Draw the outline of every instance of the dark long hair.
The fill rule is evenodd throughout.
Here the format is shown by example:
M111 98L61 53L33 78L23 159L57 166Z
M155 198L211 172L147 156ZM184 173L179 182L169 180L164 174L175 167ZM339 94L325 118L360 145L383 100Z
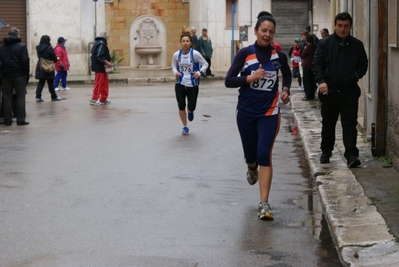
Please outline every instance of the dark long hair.
M50 37L47 35L43 35L40 40L40 43L38 44L45 44L49 45L50 43Z
M276 22L271 13L266 11L262 11L258 13L257 19L258 19L255 26L255 28L257 31L261 23L267 20L268 21L272 22L276 28Z

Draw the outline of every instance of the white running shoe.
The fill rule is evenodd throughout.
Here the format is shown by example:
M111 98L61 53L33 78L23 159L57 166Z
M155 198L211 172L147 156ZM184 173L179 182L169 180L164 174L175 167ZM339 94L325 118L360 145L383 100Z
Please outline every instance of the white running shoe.
M59 90L58 86L56 89L55 87L55 91L59 91Z
M64 91L67 91L71 89L68 87L66 87L61 89Z

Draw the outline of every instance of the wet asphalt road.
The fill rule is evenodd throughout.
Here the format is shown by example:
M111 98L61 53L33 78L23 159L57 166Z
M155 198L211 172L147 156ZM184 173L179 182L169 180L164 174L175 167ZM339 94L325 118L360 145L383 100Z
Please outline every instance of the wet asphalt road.
M246 168L235 120L237 89L225 89L222 81L204 81L200 87L200 94L194 121L189 124L190 136L181 136L181 123L178 116L173 84L112 84L110 90L111 106L90 106L88 102L91 95L92 85L71 85L71 91L57 93L68 100L50 103L50 96L46 88L43 93L44 103L35 103L34 86L28 87L27 108L29 126L0 126L0 266L20 267L81 266L188 266L341 266L321 213L321 208L304 159L300 140L289 131L292 116L290 106L282 106L281 129L274 148L274 176L270 200L276 220L267 222L257 220L258 186L250 186L245 179Z

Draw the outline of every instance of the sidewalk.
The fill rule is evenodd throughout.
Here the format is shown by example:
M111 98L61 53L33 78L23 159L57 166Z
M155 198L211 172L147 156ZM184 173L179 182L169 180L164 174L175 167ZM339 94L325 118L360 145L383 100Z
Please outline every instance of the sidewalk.
M399 200L399 173L392 168L383 168L382 164L372 157L370 143L364 140L360 131L358 135L358 146L360 153L361 167L354 169L347 169L346 161L343 156L344 148L342 141L340 122L337 123L336 148L333 152L330 164L319 164L320 153L321 129L320 111L317 101L302 101L303 94L294 94L291 99L292 108L303 143L305 154L308 160L311 171L317 185L318 192L334 239L339 249L341 260L349 266L399 266L399 245L397 241L399 237L399 210L398 206Z
M392 168L383 168L382 163L372 157L370 144L363 139L360 130L358 137L358 146L360 153L361 167L354 169L348 169L343 154L344 150L341 133L340 122L337 123L336 147L331 158L331 164L319 164L320 150L321 128L320 111L317 101L302 101L303 93L292 94L291 101L292 110L295 117L304 148L305 155L308 160L311 172L315 180L320 198L334 239L339 249L341 260L349 266L399 266L399 204L399 173ZM119 73L113 73L109 75L110 83L142 83L175 82L171 69L153 70L135 70L121 69ZM94 83L94 74L78 76L68 76L68 83ZM226 73L215 73L215 77L201 78L212 80L223 80Z

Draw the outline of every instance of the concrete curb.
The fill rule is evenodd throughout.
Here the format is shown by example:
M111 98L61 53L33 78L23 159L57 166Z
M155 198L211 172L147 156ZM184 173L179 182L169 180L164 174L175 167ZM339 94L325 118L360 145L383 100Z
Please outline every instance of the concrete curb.
M291 97L292 109L302 140L306 157L309 163L311 172L316 181L318 191L333 238L339 250L341 260L349 266L399 266L399 245L388 231L388 226L381 215L366 196L362 187L357 181L351 170L347 168L345 161L342 155L344 151L339 121L337 125L336 148L333 152L330 164L319 164L321 133L321 121L315 112L320 112L316 101L302 101L302 94L296 94ZM359 134L358 143L364 146L364 142Z

